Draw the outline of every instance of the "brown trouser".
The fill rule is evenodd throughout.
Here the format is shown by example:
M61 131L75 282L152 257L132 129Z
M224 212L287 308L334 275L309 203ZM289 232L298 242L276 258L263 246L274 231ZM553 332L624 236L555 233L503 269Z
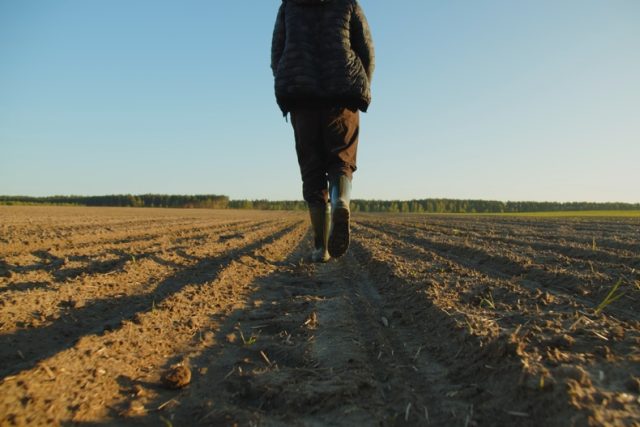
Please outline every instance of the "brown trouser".
M356 169L356 159L359 129L359 112L343 108L316 108L314 109L297 109L291 112L291 120L294 131L297 156L303 183L303 198L310 205L325 205L328 200L328 180L341 175L345 175L351 179L353 173Z

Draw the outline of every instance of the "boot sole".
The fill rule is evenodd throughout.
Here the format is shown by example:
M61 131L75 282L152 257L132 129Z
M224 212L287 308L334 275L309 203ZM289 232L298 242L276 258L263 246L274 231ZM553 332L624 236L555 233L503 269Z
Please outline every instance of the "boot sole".
M350 227L349 223L350 217L350 213L348 209L342 208L336 208L332 214L332 227L328 246L328 250L331 257L337 258L345 254L349 246L350 238Z

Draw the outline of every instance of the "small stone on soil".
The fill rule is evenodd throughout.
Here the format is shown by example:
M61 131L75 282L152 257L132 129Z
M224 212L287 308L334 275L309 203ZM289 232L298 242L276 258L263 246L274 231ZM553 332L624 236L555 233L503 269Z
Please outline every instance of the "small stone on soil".
M171 367L162 377L162 382L164 386L170 389L177 389L182 388L186 386L190 383L191 377L191 372L189 368L181 364Z
M137 397L140 397L145 395L145 391L143 387L141 385L137 384L135 384L132 389L133 394Z
M556 347L562 349L570 349L575 343L575 339L567 334L562 334L564 335L559 335L554 337L549 340L548 344L553 347Z
M625 333L625 331L623 327L619 325L616 325L611 328L611 333L614 339L616 340L620 340L624 339Z
M133 401L129 404L128 408L121 413L122 416L129 417L141 416L146 414L146 410L143 404L137 401Z
M572 379L576 381L583 386L591 386L591 380L589 375L583 368L579 366L569 365L562 365L555 370L556 376L563 378Z
M555 301L555 297L549 293L548 292L544 292L541 296L541 300L547 305L552 303Z
M626 385L627 389L635 393L640 393L640 378L634 377L632 376L627 380Z

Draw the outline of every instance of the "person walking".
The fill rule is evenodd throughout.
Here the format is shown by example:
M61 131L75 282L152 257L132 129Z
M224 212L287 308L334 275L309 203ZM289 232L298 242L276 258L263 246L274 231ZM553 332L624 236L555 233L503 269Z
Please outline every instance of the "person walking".
M352 176L355 171L359 133L359 111L366 112L371 101L371 82L374 69L374 47L366 17L357 0L282 0L276 19L271 48L271 67L274 75L276 100L285 117L290 114L294 135L297 156L303 184L303 197L308 206L314 237L314 247L311 258L315 262L326 262L332 257L340 257L348 250L350 236L350 204Z

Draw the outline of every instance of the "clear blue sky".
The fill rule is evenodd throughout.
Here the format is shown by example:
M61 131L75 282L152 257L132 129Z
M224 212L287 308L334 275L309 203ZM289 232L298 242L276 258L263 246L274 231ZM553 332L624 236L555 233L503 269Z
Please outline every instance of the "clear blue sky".
M272 28L280 1L142 0L0 0L0 194L24 195L140 193L226 194L234 198L301 199L301 186L291 131L275 104L269 63ZM377 61L370 112L362 115L359 167L354 179L354 198L404 199L433 197L570 201L575 200L640 202L640 0L398 0L361 0L375 37Z

